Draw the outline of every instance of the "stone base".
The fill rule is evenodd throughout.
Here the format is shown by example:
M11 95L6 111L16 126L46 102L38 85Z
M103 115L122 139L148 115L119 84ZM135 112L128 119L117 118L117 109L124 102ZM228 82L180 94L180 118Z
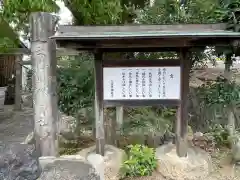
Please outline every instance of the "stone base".
M162 175L168 179L181 180L201 180L207 177L212 170L211 158L210 157L206 152L198 148L193 147L189 148L188 147L188 152L187 157L178 157L176 152L176 148L175 145L171 144L167 144L159 147L156 150L156 156L158 160L158 166L157 171L161 173Z
M104 161L104 157L98 154L94 153L90 153L87 157L87 161L94 167L96 171L99 175L100 176L100 180L104 180L105 179L104 176L104 172L105 166Z
M62 155L64 156L57 157L51 156L39 157L39 162L42 169L43 169L47 166L46 165L56 162L54 161L61 161L65 160L66 162L66 160L71 161L85 161L85 159L79 155Z
M105 180L117 180L119 179L121 166L123 162L126 157L126 155L124 151L111 145L105 145L105 156L103 157L104 163L104 174ZM84 149L78 153L81 156L89 160L95 156L96 156L95 151L96 153L96 146L92 146L92 147ZM94 161L90 163L92 163L93 167L97 166L97 164L95 166L94 163L98 163L97 161L95 162Z
M58 158L50 156L48 157L40 157L39 160L42 170L41 176L37 179L40 180L47 180L60 179L79 180L79 179L86 180L90 180L88 179L95 180L100 180L100 177L92 165L79 155L66 155L64 156L58 157Z

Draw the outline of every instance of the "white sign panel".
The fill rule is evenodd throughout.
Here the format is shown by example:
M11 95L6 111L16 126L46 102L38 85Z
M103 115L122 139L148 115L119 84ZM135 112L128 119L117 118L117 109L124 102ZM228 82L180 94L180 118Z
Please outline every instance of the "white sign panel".
M116 67L107 67L103 69L103 82L104 96L104 100L141 100L162 99L180 99L180 67L120 67L122 68Z

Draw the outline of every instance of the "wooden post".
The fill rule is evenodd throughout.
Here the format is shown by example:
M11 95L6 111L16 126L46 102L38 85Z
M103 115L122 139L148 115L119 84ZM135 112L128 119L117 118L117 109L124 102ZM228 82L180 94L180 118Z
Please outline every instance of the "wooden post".
M96 51L94 55L95 55L94 63L95 67L95 109L96 137L96 153L101 155L103 156L104 155L105 137L104 129L104 125L103 98L103 68L102 63L103 53L99 51Z
M40 156L57 156L58 150L56 141L57 123L56 107L57 105L52 96L56 94L54 85L55 81L55 77L51 76L55 73L51 72L56 68L51 66L55 65L52 61L55 57L55 48L53 41L48 38L54 34L55 28L56 20L54 16L48 13L36 12L31 15L30 23L31 27L31 53L33 73L33 106L34 110L35 132L36 146L39 151Z
M15 77L15 110L19 111L20 109L21 111L21 107L22 93L22 68L21 64L22 60L22 55L16 55L15 64L15 68L16 72Z
M120 131L122 127L123 121L123 106L117 106L116 109L116 117L117 131L117 136L115 137L120 138ZM119 145L119 139L116 140L118 141L114 144Z
M188 103L189 83L189 77L191 66L191 61L187 55L188 55L188 53L186 49L182 49L180 52L181 68L181 102L179 107L178 110L176 126L176 147L177 153L179 157L185 157L187 154L188 144L187 140L188 126Z
M58 147L58 134L59 130L57 124L59 121L59 116L58 103L57 86L57 59L58 61L57 55L57 51L56 44L55 40L49 40L49 41L51 48L51 58L50 65L51 71L50 69L51 76L50 74L51 80L51 90L52 104L52 108L54 124L54 129L56 130L55 137L56 135L55 139L56 147Z
M228 117L228 127L229 135L232 137L234 135L235 131L235 121L234 108L234 104L232 102L228 105L227 109ZM231 81L232 77L231 67L233 62L232 59L232 54L227 54L226 57L225 65L224 76L226 79L228 84ZM233 149L233 142L231 142L231 145Z
M123 123L123 106L120 106L116 107L116 118L117 122L118 130L120 129Z

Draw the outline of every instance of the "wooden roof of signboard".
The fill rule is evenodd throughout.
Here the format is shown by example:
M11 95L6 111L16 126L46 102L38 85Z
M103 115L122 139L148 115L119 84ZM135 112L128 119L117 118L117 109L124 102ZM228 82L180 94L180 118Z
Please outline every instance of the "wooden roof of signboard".
M59 26L58 31L52 38L55 39L59 47L70 48L81 50L93 50L97 48L103 49L111 51L117 50L118 51L122 50L123 51L138 51L142 50L147 51L146 49L161 48L172 49L182 47L202 47L214 45L223 46L227 46L235 40L240 40L240 32L226 31L226 24L184 24L179 25L135 25L113 26Z
M6 21L2 19L0 19L0 28L1 26L0 33L0 38L8 37L6 38L8 38L14 42L18 42L17 47L18 48L14 48L10 50L9 49L9 54L29 54L29 50L22 41L20 41L18 36Z

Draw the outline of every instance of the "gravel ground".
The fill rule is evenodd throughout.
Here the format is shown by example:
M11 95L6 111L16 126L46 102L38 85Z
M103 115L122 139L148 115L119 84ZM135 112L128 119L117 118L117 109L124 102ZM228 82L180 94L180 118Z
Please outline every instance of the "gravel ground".
M11 145L9 144L19 143L23 142L29 133L33 131L34 126L33 117L33 110L30 108L24 108L22 112L17 112L13 110L13 106L5 106L3 111L0 112L0 150L7 146Z
M0 150L9 145L15 143L19 143L23 142L27 135L33 131L34 125L33 116L33 112L31 108L27 108L20 112L13 111L13 106L5 106L4 111L0 111ZM214 154L212 159L213 161L213 166L214 170L212 174L209 175L209 177L203 180L240 180L240 166L231 165L229 155L229 150L225 149L225 150ZM129 178L127 180L133 179L134 180L168 180L157 173L153 173L152 177ZM213 69L223 69L224 65L221 63L219 63L218 67ZM240 69L240 64L236 64L234 68Z
M33 117L33 112L31 108L27 108L20 112L14 112L12 106L5 106L5 110L0 112L0 150L6 146L15 143L19 143L23 142L27 135L32 132L34 126ZM230 154L228 148L214 154L212 159L213 161L214 172L207 178L203 180L240 180L240 166L231 165L229 155ZM157 173L153 173L152 177L131 178L126 180L134 179L132 180L168 180Z
M19 143L23 142L27 135L32 132L34 126L33 117L33 113L32 109L28 108L25 109L21 112L14 112L12 106L6 106L4 111L0 112L0 150L6 146L15 143ZM221 151L214 154L212 159L213 161L214 172L207 178L203 180L240 180L240 166L231 165L229 155L230 154L228 149L226 149ZM153 173L152 177L131 178L126 180L134 179L132 180L168 180L157 173Z

